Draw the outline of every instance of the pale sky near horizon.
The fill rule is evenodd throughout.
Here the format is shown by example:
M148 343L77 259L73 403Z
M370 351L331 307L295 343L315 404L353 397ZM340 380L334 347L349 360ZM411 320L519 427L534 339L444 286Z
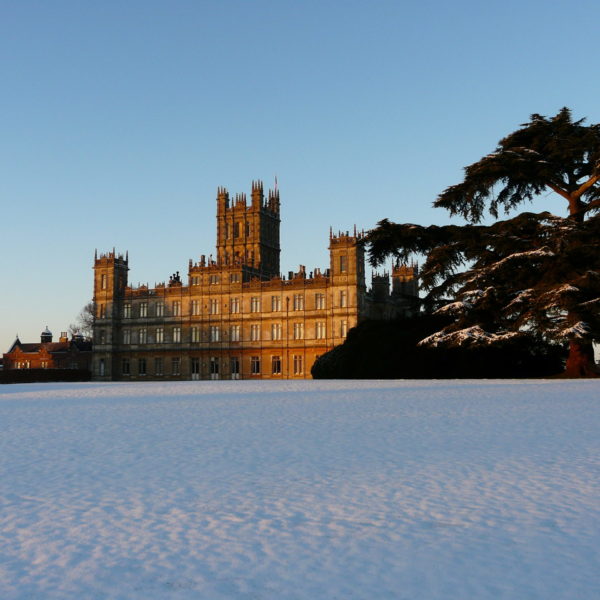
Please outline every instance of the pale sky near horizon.
M590 123L600 122L600 85L595 73L598 3L589 1L507 0L502 2L456 1L188 1L0 1L0 161L0 239L3 243L0 264L0 353L7 351L17 332L22 341L37 341L46 324L56 334L66 329L92 294L93 249L129 251L131 283L164 281L176 270L186 273L188 259L215 252L216 187L249 194L253 178L271 187L277 174L282 202L281 271L328 266L328 229L372 228L380 219L427 224L450 222L446 212L430 207L438 193L461 180L463 168L494 149L498 140L536 113L553 115L565 104ZM562 202L549 196L523 209L566 212Z

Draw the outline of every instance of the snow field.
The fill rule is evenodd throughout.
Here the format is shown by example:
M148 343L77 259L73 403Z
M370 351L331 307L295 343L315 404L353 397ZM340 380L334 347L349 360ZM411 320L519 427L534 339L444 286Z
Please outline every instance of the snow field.
M241 382L154 384L37 384L0 387L0 598L7 600L42 599L396 599L597 598L600 587L600 385L596 381L462 382L361 381Z

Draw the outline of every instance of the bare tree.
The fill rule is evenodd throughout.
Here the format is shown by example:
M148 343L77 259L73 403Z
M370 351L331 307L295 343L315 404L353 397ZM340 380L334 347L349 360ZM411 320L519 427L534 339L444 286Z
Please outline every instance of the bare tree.
M89 302L82 308L75 321L75 322L69 325L69 331L72 336L78 334L87 339L92 339L94 319L94 306L93 302Z

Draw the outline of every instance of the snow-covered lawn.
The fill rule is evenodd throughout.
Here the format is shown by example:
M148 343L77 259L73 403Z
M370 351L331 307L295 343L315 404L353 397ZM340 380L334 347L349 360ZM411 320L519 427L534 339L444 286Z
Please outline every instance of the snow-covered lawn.
M411 599L594 599L600 597L600 382L309 381L305 382L192 382L169 384L39 384L0 387L0 596L1 600L219 599Z

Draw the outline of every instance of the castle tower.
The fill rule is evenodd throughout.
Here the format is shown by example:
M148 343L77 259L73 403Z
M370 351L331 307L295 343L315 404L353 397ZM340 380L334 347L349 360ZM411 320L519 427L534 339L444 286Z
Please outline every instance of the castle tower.
M248 207L245 194L237 194L232 202L225 188L219 187L217 193L217 261L219 265L246 265L258 271L262 277L269 278L280 274L280 200L278 191L269 190L267 199L264 198L262 181L252 182L251 202Z
M415 264L410 265L396 263L393 267L392 272L392 295L398 297L418 297L418 266Z
M116 372L113 362L117 360L115 350L118 341L118 337L123 306L123 298L127 284L128 256L116 255L114 251L94 257L94 321L93 332L94 348L93 363L94 375L99 379L111 380Z
M362 242L363 236L355 230L353 234L340 232L336 235L330 232L330 243L329 247L330 255L330 273L333 285L356 285L360 289L365 290L364 249Z

